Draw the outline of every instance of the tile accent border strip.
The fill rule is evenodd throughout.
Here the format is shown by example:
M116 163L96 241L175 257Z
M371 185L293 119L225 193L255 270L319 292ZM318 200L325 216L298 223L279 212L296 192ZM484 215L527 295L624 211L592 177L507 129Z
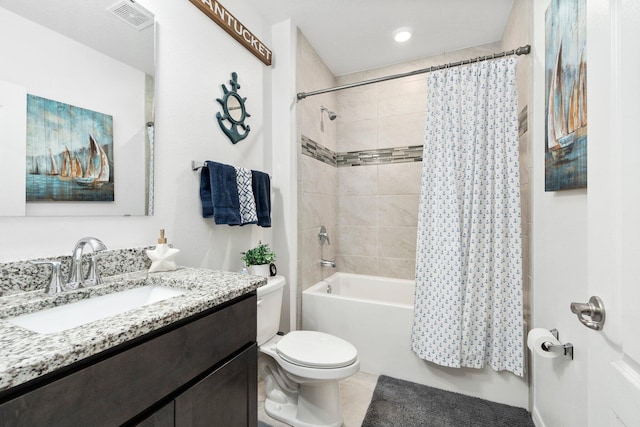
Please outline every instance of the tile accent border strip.
M302 135L301 139L302 153L332 166L337 167L369 165L390 164L422 161L423 145L418 145L399 147L336 153L320 144ZM518 115L519 133L520 137L528 131L528 106L524 106Z
M353 166L387 164L391 164L411 162L422 162L423 146L421 145L410 146L389 148L338 153L337 158L338 167Z
M342 167L370 165L403 163L410 162L422 162L423 145L420 145L357 151L336 153L329 149L302 135L301 142L302 154L306 155L320 161L335 167Z
M336 153L329 149L302 135L301 142L302 154L306 155L322 162L328 164L332 166L337 167L337 158Z

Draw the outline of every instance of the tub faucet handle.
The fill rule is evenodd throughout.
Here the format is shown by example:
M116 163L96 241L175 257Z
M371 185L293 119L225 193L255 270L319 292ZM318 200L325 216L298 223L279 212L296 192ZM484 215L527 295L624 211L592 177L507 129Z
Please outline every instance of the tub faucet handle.
M325 242L330 245L330 240L325 226L320 226L320 227L318 234L318 238L321 246L325 243Z

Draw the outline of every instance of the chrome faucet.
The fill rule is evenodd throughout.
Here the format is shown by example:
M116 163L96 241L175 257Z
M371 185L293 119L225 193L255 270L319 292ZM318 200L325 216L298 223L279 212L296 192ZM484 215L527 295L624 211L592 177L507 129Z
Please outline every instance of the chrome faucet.
M77 242L73 250L69 271L69 277L67 283L67 289L76 289L81 286L89 286L101 283L100 282L97 267L97 257L96 255L92 258L90 271L92 277L88 277L85 284L82 263L82 257L84 246L88 244L94 252L99 252L107 249L102 241L93 237L84 237Z
M322 267L329 267L336 268L336 264L335 261L326 260L322 258L320 263Z
M89 269L86 275L86 279L83 283L83 287L87 287L102 284L103 282L100 276L98 268L98 260L104 255L100 252L94 252L91 257Z
M335 268L336 264L334 261L326 260L322 257L322 249L325 242L330 246L330 241L328 233L325 226L321 225L319 230L318 235L319 242L321 246L321 259L320 263L321 267L330 267Z
M45 289L45 293L49 295L53 295L61 292L67 289L66 288L61 281L61 262L57 260L31 260L30 263L36 265L51 265L52 269L51 275L49 281L49 283Z
M321 246L323 246L325 242L330 245L329 235L328 234L325 226L321 225L319 230L318 235L319 242Z

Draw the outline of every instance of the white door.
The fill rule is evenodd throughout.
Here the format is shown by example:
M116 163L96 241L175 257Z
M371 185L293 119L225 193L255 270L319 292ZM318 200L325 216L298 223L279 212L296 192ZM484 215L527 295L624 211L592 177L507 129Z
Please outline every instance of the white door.
M640 427L640 0L587 0L588 20L587 33L588 69L589 182L588 186L589 295L575 296L577 302L586 302L592 294L602 298L607 312L603 331L589 331L588 366L587 378L588 398L587 406L589 427L617 426Z

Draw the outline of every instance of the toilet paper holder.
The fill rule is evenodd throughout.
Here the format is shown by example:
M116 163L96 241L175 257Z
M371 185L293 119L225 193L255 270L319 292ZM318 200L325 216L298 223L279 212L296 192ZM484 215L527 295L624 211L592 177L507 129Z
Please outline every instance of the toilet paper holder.
M544 342L541 346L544 351L558 353L562 355L570 357L573 361L573 353L574 355L573 346L571 343L567 343L559 345L555 345L549 342ZM555 338L559 340L559 334L558 330L554 328L550 332Z

